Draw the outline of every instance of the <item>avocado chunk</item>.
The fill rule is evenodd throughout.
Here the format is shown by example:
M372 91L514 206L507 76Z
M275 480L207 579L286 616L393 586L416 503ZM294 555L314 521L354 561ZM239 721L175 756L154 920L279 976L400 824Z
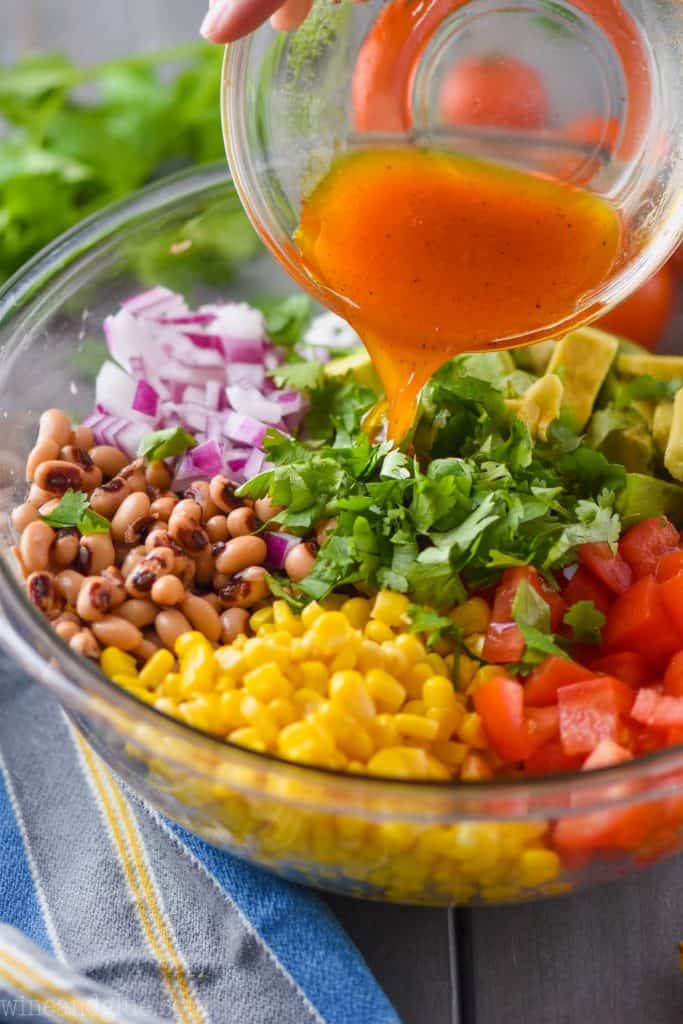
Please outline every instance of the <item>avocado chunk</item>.
M594 403L617 354L619 345L618 341L614 336L594 328L583 328L572 332L558 342L547 369L547 373L558 375L564 386L563 410L572 426L579 431L583 430L593 411Z
M539 375L544 374L555 349L556 341L543 341L516 349L514 353L514 357L517 364L520 368Z
M668 442L665 450L664 463L666 468L675 480L683 481L683 387L677 393L674 399L672 421Z
M538 380L529 388L521 399L506 400L506 407L515 413L528 426L532 436L539 437L543 440L547 440L548 432L551 423L559 418L562 406L564 387L559 377L553 374L548 374Z
M648 475L629 473L625 487L618 496L617 509L622 516L623 526L627 528L645 519L666 515L679 527L683 526L683 487L675 483L664 481Z
M610 462L623 465L628 473L646 473L651 470L655 452L653 441L648 431L642 425L634 424L623 430L611 432L600 446L600 450Z
M662 401L657 406L654 413L652 428L653 439L658 452L663 457L669 441L673 419L674 407L674 403L670 401Z
M617 370L621 373L631 376L648 376L667 381L679 378L683 379L683 356L659 356L648 353L644 354L620 354L617 360Z
M383 390L379 378L368 353L364 348L359 348L359 350L343 357L335 358L325 365L324 370L325 375L332 378L343 377L350 373L358 384L379 393Z

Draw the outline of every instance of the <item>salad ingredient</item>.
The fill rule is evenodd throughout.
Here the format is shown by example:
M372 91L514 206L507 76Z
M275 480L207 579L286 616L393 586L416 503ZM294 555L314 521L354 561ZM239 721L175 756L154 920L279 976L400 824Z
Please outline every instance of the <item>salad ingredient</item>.
M578 431L583 430L592 414L596 399L617 354L618 344L615 338L594 328L582 328L568 334L557 343L547 367L546 374L558 375L563 385L563 410L570 420L572 427Z
M583 295L599 286L611 270L622 231L615 211L602 200L575 188L467 157L412 149L375 149L347 154L339 159L304 204L296 239L306 271L327 289L334 307L348 318L367 344L390 402L389 436L400 441L412 423L419 389L449 357L466 350L481 349L502 338L511 346L517 338L572 319ZM357 216L347 217L352 205ZM453 246L456 235L463 244Z
M597 321L603 329L636 342L649 350L656 350L673 315L675 275L671 266L667 263L648 281L621 303Z
M453 66L445 77L441 90L440 106L442 119L448 124L512 128L533 131L543 128L548 121L550 110L548 98L542 78L535 69L523 61L501 54L491 54L486 56L468 58Z

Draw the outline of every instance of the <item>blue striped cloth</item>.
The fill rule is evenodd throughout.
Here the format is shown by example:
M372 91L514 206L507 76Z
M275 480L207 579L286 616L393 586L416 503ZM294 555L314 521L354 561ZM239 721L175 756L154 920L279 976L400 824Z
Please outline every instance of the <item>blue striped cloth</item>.
M336 919L312 892L285 882L212 847L163 818L129 791L85 742L51 697L26 679L12 663L0 656L0 821L2 856L0 863L0 1020L83 1022L106 1024L170 1021L195 1024L399 1024L398 1017Z

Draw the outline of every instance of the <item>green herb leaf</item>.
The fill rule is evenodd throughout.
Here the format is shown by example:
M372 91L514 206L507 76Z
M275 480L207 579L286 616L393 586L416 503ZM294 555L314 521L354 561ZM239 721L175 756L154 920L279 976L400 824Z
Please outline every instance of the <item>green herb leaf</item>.
M41 517L43 521L54 528L77 528L88 508L89 502L88 495L82 492L77 492L70 488L65 493L56 507L49 515Z
M462 640L462 631L448 618L439 614L429 607L410 603L408 610L408 614L410 618L410 631L424 636L428 648L432 649L445 640L454 641L458 646Z
M196 439L179 427L174 427L150 433L142 438L138 446L137 455L146 458L151 462L158 462L170 458L180 456L197 444Z
M555 643L553 636L527 624L519 624L525 641L524 664L529 665L539 664L551 655L571 660L566 651Z
M269 372L268 375L274 379L278 387L292 389L300 391L309 391L321 388L324 381L324 365L316 360L302 361L286 363Z
M512 606L512 612L513 618L518 625L530 626L546 634L550 634L550 607L540 594L526 580L522 580L516 592Z
M598 646L601 642L601 631L606 621L604 614L598 610L592 601L580 601L571 606L564 616L564 623L572 629L574 642Z
M303 336L311 321L312 315L312 305L310 299L302 294L296 294L281 300L256 300L253 304L262 310L264 314L266 332L274 344L291 347L302 341Z

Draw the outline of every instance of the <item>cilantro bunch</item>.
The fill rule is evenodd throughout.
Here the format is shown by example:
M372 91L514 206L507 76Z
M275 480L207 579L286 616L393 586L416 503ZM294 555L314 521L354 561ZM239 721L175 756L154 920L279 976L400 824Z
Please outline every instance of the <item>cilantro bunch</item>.
M577 546L594 541L616 543L621 529L614 496L626 483L623 467L611 463L559 422L553 426L548 442L534 441L525 425L505 409L507 381L492 382L471 375L473 364L465 357L448 363L424 389L410 454L387 443L372 446L360 427L361 419L376 397L349 379L340 382L326 379L311 391L311 409L305 425L307 440L290 441L273 432L265 440L267 458L275 467L246 484L242 491L254 499L266 496L285 509L277 517L285 530L304 536L325 519L337 522L301 589L308 598L321 599L339 586L384 587L410 595L414 602L442 610L464 599L468 590L487 586L507 567L531 563L547 575L575 560Z

